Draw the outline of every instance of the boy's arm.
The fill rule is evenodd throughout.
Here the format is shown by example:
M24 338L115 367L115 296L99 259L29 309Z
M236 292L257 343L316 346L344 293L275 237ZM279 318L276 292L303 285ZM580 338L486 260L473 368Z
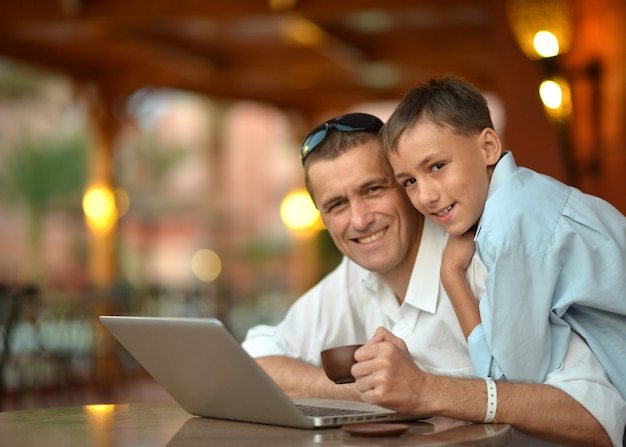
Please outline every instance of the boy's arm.
M475 246L473 238L473 232L469 232L464 235L459 237L450 236L443 254L441 269L440 273L442 283L452 303L465 337L468 338L473 329L481 322L480 317L478 303L468 284L466 277L466 271L470 263L475 250Z

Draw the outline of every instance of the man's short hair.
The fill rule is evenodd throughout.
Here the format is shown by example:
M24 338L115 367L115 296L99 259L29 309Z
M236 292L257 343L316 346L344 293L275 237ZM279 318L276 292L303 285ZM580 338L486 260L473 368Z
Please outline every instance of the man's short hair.
M311 197L313 197L309 174L309 167L312 162L319 160L331 160L336 158L353 148L361 145L378 138L378 134L367 131L357 131L343 132L330 128L326 137L306 158L303 162L304 164L304 179L305 185Z

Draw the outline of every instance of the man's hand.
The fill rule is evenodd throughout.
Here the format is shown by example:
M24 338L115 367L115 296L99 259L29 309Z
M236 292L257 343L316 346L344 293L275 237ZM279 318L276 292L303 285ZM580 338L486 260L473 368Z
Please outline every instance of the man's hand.
M372 339L355 353L356 364L352 368L352 374L356 378L355 387L361 394L362 399L366 402L392 409L399 412L419 415L428 413L428 409L422 403L420 398L421 392L427 384L429 375L419 369L413 360L403 340L396 337L385 328L378 328Z
M487 396L485 380L435 375L422 371L414 362L404 342L384 328L378 328L372 339L355 353L356 364L352 368L352 373L356 379L354 385L364 401L391 409L402 413L418 415L437 415L465 421L482 422L486 413ZM495 423L508 423L516 428L533 436L563 445L578 446L610 446L611 442L605 430L585 408L565 392L551 385L539 384L498 382L498 407Z

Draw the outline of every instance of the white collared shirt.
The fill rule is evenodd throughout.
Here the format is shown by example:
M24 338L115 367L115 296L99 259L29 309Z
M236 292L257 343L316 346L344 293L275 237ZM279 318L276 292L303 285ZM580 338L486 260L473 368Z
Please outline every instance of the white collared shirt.
M252 357L281 355L299 359L315 366L321 366L320 351L334 346L367 342L378 327L383 326L405 341L416 363L426 371L455 376L473 376L466 342L451 304L440 282L439 270L447 236L438 226L426 219L419 249L404 303L400 304L391 289L373 273L344 258L339 266L293 304L282 321L276 326L261 325L251 328L242 345ZM470 284L484 284L484 273L482 264L474 262L469 270ZM482 290L474 289L475 294L482 295Z

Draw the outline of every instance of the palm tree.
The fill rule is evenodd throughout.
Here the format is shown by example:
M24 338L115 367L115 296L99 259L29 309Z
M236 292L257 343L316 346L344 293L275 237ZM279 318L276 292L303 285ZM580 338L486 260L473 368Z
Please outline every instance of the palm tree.
M86 138L80 134L36 140L27 138L18 141L4 157L0 169L0 193L5 202L22 208L26 214L29 243L29 264L31 268L29 274L31 281L38 283L42 275L41 252L43 220L45 212L54 207L59 207L80 210L81 195L87 180L87 145Z

